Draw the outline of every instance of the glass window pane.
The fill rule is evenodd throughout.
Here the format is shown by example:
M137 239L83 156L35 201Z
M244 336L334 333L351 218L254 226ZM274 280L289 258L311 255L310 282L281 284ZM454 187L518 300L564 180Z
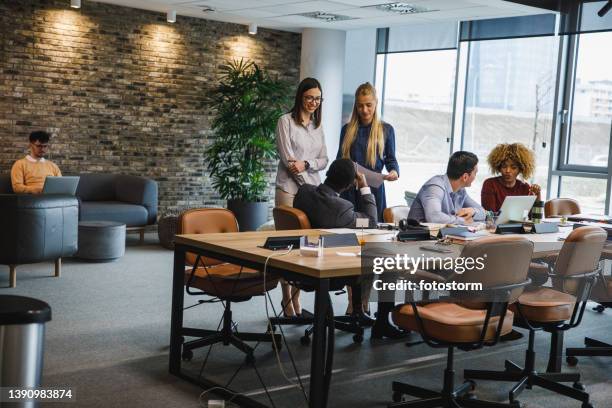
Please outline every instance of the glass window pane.
M396 152L401 174L398 181L385 183L387 202L388 206L407 204L404 198L405 191L417 192L424 182L434 175L444 173L450 151L450 145L456 59L456 50L434 51L388 54L384 101L384 120L394 127L396 134Z
M565 176L561 178L561 184L560 197L570 197L578 201L582 213L600 214L604 214L605 207L606 189L607 180L603 179L597 179L578 177L567 177Z
M612 119L612 53L602 51L610 48L612 41L612 32L582 34L579 40L572 119L568 157L568 164L607 167Z
M463 150L473 151L480 158L479 175L468 191L473 198L479 201L481 186L485 179L491 176L486 160L489 153L497 144L520 142L535 151L537 164L535 176L527 182L539 184L542 188L542 196L546 195L554 103L555 86L559 39L555 37L536 37L515 39L472 42L470 48L463 137Z

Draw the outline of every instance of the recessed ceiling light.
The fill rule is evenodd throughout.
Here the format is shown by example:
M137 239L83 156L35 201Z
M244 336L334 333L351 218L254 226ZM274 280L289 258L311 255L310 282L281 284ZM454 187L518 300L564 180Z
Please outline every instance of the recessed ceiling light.
M369 6L362 7L364 8L374 8L383 11L399 14L412 14L428 12L435 11L439 11L437 10L429 9L423 6L419 6L404 2L395 2L393 3L388 3Z
M72 8L78 9L81 8L81 0L71 0L70 5L71 9Z
M317 11L315 12L303 13L295 14L297 15L327 22L331 22L348 20L355 19L355 18L348 16L329 13Z
M250 23L248 27L248 33L251 35L256 35L257 33L257 28L258 30L257 24L253 23Z

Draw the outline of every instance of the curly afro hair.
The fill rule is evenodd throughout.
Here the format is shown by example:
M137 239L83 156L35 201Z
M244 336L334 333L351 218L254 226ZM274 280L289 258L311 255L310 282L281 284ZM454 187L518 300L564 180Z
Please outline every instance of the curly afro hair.
M499 174L503 163L507 160L511 160L517 164L519 168L519 171L525 179L529 179L534 174L535 168L535 155L533 151L520 143L514 143L510 144L498 144L491 152L488 156L487 161L493 174Z

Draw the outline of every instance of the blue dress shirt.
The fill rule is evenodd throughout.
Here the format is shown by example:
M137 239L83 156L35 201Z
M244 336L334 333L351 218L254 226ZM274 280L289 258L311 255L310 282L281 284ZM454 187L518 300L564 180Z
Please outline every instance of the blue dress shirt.
M470 207L475 209L476 211L473 217L474 221L485 221L485 212L481 205L472 199L463 187L454 193L449 179L447 175L439 175L431 178L420 189L410 209L408 217L415 219L420 222L426 222L452 224L465 224L464 218L456 216L456 212L462 208Z

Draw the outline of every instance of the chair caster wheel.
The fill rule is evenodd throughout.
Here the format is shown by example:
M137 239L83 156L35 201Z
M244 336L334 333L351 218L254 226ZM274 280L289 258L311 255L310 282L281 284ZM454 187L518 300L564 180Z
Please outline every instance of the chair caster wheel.
M469 392L463 396L463 399L472 400L473 400L477 399L475 394L474 394L470 392Z
M249 366L251 366L255 364L255 358L253 354L252 353L248 353L245 358L245 364Z
M193 357L193 351L191 350L184 350L182 353L182 360L185 361L191 361Z
M362 343L364 339L363 335L359 334L355 334L354 336L353 334L353 342L359 344L361 344Z
M304 336L300 338L300 343L305 346L309 345L311 341L309 336L305 336L307 335Z
M567 364L570 366L576 366L578 363L578 361L577 357L573 356L567 356L566 359Z
M602 305L600 304L598 305L594 307L593 306L593 310L597 312L598 313L603 313L605 309L606 308Z
M516 400L515 400L510 403L512 407L513 408L521 408L521 404L520 401Z
M398 403L398 402L402 402L404 400L403 398L403 394L400 392L393 392L392 397L393 402Z
M571 386L575 389L583 391L585 390L585 388L583 384L579 382L576 382Z

